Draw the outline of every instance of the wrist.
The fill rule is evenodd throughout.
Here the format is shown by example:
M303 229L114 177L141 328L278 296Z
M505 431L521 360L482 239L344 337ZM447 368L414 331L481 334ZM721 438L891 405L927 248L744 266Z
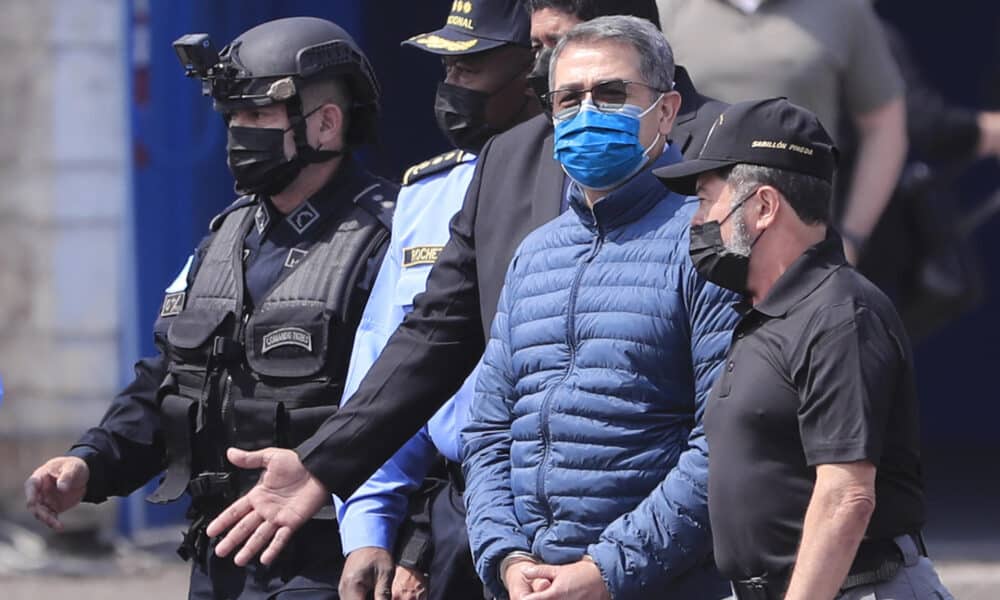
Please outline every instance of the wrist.
M534 555L530 553L522 551L513 551L504 557L499 566L499 579L505 589L509 589L507 584L506 577L508 569L515 564L523 562L528 562L534 564L539 564L540 560Z

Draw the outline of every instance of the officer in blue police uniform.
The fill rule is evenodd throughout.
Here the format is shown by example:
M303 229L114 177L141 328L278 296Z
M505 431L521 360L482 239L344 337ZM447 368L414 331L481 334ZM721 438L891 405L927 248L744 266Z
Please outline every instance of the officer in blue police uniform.
M190 76L198 77L228 124L228 163L243 196L210 223L210 232L166 294L154 331L160 355L138 362L135 380L116 398L99 426L85 433L65 457L54 458L37 469L26 484L29 506L44 523L61 530L58 514L81 501L100 502L112 495L128 495L166 467L166 474L150 501L171 502L189 492L191 525L178 552L193 563L190 598L335 599L343 561L333 507L323 510L291 540L289 554L266 566L256 561L242 566L216 556L204 527L222 508L256 483L254 474L237 473L225 455L229 445L245 450L296 446L334 412L342 391L353 337L387 244L397 186L365 171L352 159L351 148L373 139L379 89L368 61L350 35L332 22L311 17L270 21L247 31L216 55L204 34L185 35L174 44Z
M526 80L533 67L529 16L517 0L476 0L454 2L444 28L414 37L403 43L443 57L447 77L438 87L434 110L440 128L455 149L406 170L394 218L391 244L366 308L354 345L344 398L349 397L424 287L428 273L449 237L449 220L461 206L474 171L476 154L490 137L539 114L541 108ZM382 597L396 563L393 587L398 595L427 593L428 600L482 597L483 588L473 567L465 527L458 434L464 424L474 383L473 373L459 392L392 458L339 509L343 549L348 555L341 586L342 599ZM413 496L411 515L407 519L407 495L419 488L441 453L453 466L445 480L428 480Z

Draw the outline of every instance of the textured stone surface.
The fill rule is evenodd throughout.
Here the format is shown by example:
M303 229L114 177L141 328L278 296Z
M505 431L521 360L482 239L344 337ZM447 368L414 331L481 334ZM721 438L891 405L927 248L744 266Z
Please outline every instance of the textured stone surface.
M128 148L124 0L3 0L3 16L0 20L0 140L0 367L7 393L0 411L0 442L5 460L0 461L0 497L20 495L23 478L40 460L60 452L86 428L95 424L120 384L120 346L122 311L122 252L127 214Z

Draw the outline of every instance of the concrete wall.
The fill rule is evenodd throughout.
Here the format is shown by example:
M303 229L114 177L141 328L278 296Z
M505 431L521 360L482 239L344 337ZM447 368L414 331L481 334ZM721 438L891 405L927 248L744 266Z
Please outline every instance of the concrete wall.
M123 290L129 290L130 227L126 53L125 0L3 0L3 16L0 20L0 296L0 369L7 391L0 413L0 492L8 498L19 494L24 477L41 459L61 451L86 428L96 424L121 382L122 326L131 322L131 302L122 302Z

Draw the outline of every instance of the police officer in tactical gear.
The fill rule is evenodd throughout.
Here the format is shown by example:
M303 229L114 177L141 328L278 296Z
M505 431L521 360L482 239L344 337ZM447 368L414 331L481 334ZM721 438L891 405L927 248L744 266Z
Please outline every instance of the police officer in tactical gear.
M254 484L255 473L235 471L225 453L230 446L246 451L297 446L337 409L355 330L386 247L397 188L361 168L351 157L351 148L373 138L379 91L368 60L348 33L333 23L317 18L289 18L265 23L242 34L216 55L204 34L186 35L174 44L189 74L200 79L228 127L228 162L242 196L212 221L209 233L167 293L154 329L159 355L137 363L135 379L115 400L99 426L85 433L69 452L40 466L25 483L28 505L37 518L58 531L62 526L57 515L82 501L96 502L132 492L165 468L161 485L148 499L161 504L191 493L190 525L178 553L193 561L190 598L335 598L342 560L332 506L319 512L290 542L290 554L266 566L256 562L239 566L215 556L204 526L222 509Z
M347 401L379 355L391 334L413 307L415 295L423 292L428 274L449 237L449 221L460 210L475 169L476 157L489 138L536 116L542 110L526 79L532 65L529 16L518 0L454 2L443 28L411 37L403 43L436 57L444 64L445 76L438 86L433 109L440 129L453 145L452 150L412 166L405 172L394 216L392 238L356 336L343 395ZM459 432L467 421L475 379L474 371L455 395L338 510L343 550L348 553L340 585L343 600L362 600L385 592L391 583L394 600L470 600L483 597L483 586L473 566L466 528Z

